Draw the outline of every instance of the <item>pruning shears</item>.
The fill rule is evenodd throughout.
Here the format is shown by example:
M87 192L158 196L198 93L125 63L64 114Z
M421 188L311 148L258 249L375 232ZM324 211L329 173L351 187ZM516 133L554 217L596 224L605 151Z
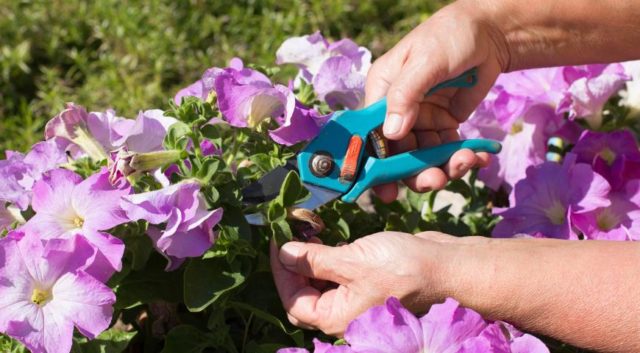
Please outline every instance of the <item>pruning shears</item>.
M243 189L243 201L247 204L259 204L277 197L284 179L290 171L296 171L311 197L295 207L313 210L337 198L352 204L366 190L377 185L401 180L416 175L425 169L441 165L448 161L456 151L467 148L475 152L499 153L501 146L499 142L485 139L476 139L462 140L388 156L386 141L378 131L386 116L387 102L383 99L363 109L339 111L334 112L319 134L304 147L295 158L289 160L284 166L276 168ZM426 95L445 88L465 88L474 86L477 81L477 68L472 68L455 78L441 83L430 90ZM264 224L264 219L259 214L246 216L250 224Z

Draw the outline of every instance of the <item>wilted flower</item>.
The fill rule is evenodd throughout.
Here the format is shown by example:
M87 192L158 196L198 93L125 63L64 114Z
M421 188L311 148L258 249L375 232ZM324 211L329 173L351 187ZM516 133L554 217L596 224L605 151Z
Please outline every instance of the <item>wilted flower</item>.
M111 321L115 296L109 288L86 272L87 267L91 262L96 251L82 237L76 236L66 239L53 239L43 243L36 234L11 234L6 238L1 240L0 271L0 330L23 343L33 353L67 353L71 349L74 326L84 335L90 338L94 338L107 328Z
M38 234L43 239L67 238L79 234L85 237L97 250L95 267L87 270L98 279L105 280L109 278L113 272L121 270L121 260L124 250L124 245L121 240L103 232L109 229L129 221L124 212L120 207L120 201L121 197L130 193L130 188L115 189L109 182L106 168L83 181L80 175L65 169L55 169L50 172L34 185L32 206L36 214L23 226L24 230Z
M585 213L611 204L608 198L610 186L604 178L593 171L589 164L581 163L575 163L575 155L569 154L565 157L563 165L552 162L546 162L537 166L532 166L527 169L526 177L516 184L510 196L510 203L511 207L505 210L495 210L503 218L494 229L493 236L498 237L510 237L520 233L525 233L531 235L567 239L576 239L577 237L571 226L570 220L572 215Z
M139 194L135 194L124 197L121 204L130 219L134 221L143 219L153 225L165 224L164 230L159 230L150 226L149 234L154 242L157 249L169 257L180 258L201 256L215 241L216 233L212 228L222 219L223 209L207 210L204 198L200 193L200 183L188 180L157 190Z
M319 31L314 34L290 38L283 42L276 54L276 63L281 64L295 64L301 69L298 77L312 84L319 98L326 101L332 109L340 109L344 108L355 109L363 104L365 78L371 64L371 54L368 49L359 46L350 39L345 39L329 44L322 36Z
M314 339L315 353L351 353L362 352L381 353L385 352L406 353L426 352L439 353L457 352L462 353L490 352L539 353L550 352L543 343L533 336L519 332L509 325L499 322L487 322L475 311L461 307L455 300L448 298L444 303L433 305L428 313L421 318L417 318L410 312L395 298L391 297L382 305L371 308L350 323L344 335L348 345L333 346ZM280 349L277 353L303 353L308 351L301 349Z

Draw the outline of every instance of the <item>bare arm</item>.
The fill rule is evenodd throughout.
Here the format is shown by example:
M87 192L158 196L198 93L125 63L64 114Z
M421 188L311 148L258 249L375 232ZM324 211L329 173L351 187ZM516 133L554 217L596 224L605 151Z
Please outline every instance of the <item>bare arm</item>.
M494 239L473 244L457 245L451 248L458 254L448 263L446 281L442 283L449 295L484 314L486 317L508 321L523 329L553 337L580 347L613 352L639 352L640 346L640 244L628 242L584 241L570 241L547 239Z

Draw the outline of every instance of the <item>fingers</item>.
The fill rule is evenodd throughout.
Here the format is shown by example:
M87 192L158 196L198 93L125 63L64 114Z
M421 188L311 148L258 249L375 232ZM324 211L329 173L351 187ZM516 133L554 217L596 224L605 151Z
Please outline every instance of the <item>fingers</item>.
M284 244L281 248L278 255L280 261L287 270L309 278L326 280L341 284L346 284L349 280L346 275L346 270L345 266L341 266L342 260L346 255L346 251L344 247L334 247L318 244L297 242L293 241Z
M436 84L445 79L448 72L448 65L437 58L430 58L430 51L423 47L411 47L408 52L406 60L399 73L389 86L387 93L387 115L383 127L384 136L392 140L398 140L406 136L415 124L421 104L427 91ZM429 59L433 59L427 66L424 62Z

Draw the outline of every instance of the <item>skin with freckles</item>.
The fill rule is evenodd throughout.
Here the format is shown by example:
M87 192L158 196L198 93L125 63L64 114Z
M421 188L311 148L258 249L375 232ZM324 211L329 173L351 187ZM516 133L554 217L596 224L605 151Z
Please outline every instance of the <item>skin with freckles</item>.
M291 322L298 326L319 329L329 334L340 335L351 320L371 306L381 304L390 296L398 297L404 305L417 313L425 313L431 304L452 297L490 319L507 321L527 331L553 337L576 346L606 352L640 352L640 243L599 241L570 241L546 239L492 239L480 237L457 238L445 234L430 232L413 235L393 232L384 232L361 238L350 244L336 247L324 246L316 239L309 243L291 242L271 249L271 264L276 285ZM382 130L395 153L459 139L456 130L482 100L501 72L535 67L602 63L640 59L640 1L618 0L527 1L515 0L460 0L439 11L404 37L400 42L374 63L367 79L366 102L371 103L386 95L389 111ZM416 191L442 188L450 178L459 178L473 166L486 166L489 156L464 150L455 154L443 168L431 168L403 182ZM439 82L455 77L473 66L479 67L479 83L471 89L447 89L424 99L424 93ZM397 197L398 185L388 184L374 189L382 200L391 201Z

